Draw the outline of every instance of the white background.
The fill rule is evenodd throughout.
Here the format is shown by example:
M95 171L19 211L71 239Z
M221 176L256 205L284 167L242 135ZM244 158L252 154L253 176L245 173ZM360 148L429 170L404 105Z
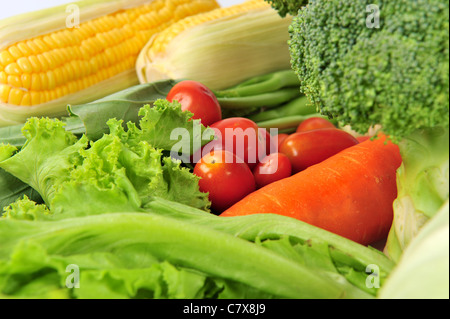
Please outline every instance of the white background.
M77 1L71 0L46 0L42 1L34 0L0 0L0 20L8 17L16 15L21 13L35 11L41 9L69 3ZM244 0L217 0L221 6L228 6L244 2Z

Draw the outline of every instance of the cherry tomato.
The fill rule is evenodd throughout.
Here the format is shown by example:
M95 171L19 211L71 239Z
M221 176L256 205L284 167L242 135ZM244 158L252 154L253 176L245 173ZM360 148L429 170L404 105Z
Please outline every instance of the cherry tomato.
M238 161L238 159L233 153L223 150L218 150L205 155L196 165L194 169L194 174L200 177L199 186L201 192L209 193L209 198L211 202L211 207L217 214L222 212L255 190L256 188L255 180L252 172L246 164Z
M289 135L284 133L282 133L275 136L275 137L277 141L278 145L278 152L279 150L281 145L284 140L288 137L289 137Z
M290 161L288 157L281 153L272 153L266 157L254 168L253 173L255 178L256 186L260 188L274 182L291 176L292 170L292 166Z
M222 141L220 140L214 140L199 148L191 157L191 163L195 164L199 162L202 158L204 156L209 154L210 152L219 150L223 150Z
M350 134L342 130L334 128L326 128L324 129L320 129L296 133L291 135L285 139L280 148L280 152L284 154L290 159L293 169L293 173L297 173L313 165L317 164L330 157L347 148L358 144L358 141Z
M176 99L181 105L183 111L189 111L194 114L192 118L195 119L200 119L204 126L209 126L222 119L222 113L220 105L214 93L206 86L196 81L185 80L178 83L170 90L166 98L168 101L172 102Z
M222 144L222 148L235 154L239 158L241 158L252 170L260 160L265 157L266 139L266 130L259 128L256 123L247 118L236 117L220 120L209 127L214 129Z
M328 120L320 117L314 117L307 119L298 125L296 132L303 132L317 129L328 128L336 128L335 125Z

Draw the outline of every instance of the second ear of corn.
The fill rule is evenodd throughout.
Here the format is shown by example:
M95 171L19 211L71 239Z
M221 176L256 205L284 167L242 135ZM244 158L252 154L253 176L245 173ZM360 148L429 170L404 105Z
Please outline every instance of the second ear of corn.
M135 64L139 53L152 36L185 17L219 8L216 0L93 0L85 0L74 3L75 9L79 10L79 25L68 27L67 23L70 12L67 5L10 18L0 21L0 126L12 125L24 122L29 116L56 116L65 115L67 105L89 102L128 87L139 83L135 71Z
M290 68L290 58L288 46L289 34L289 26L292 21L292 17L281 18L264 0L249 0L243 3L229 7L225 7L181 19L153 37L142 50L137 60L136 69L141 84L169 78L194 80L199 81L214 90L222 90L235 85L249 78L279 70Z

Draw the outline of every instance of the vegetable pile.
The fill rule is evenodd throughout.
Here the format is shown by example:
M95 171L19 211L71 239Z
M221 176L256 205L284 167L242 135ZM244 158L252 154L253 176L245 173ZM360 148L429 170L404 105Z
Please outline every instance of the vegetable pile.
M186 299L348 298L359 299L388 298L448 298L449 112L449 81L448 2L437 0L358 2L331 0L297 1L253 0L232 8L216 8L216 1L207 1L179 21L163 26L142 48L136 68L141 84L95 93L95 98L57 106L59 118L52 111L41 117L44 108L20 111L25 123L1 114L8 126L0 128L0 252L0 298L171 298ZM199 70L199 51L207 64ZM262 16L270 17L270 23L263 23ZM13 67L0 69L1 75Z
M129 121L124 129L122 120L112 119L108 121L110 132L95 141L82 134L80 138L65 129L63 120L33 117L21 128L26 140L20 150L10 144L0 147L0 167L35 188L44 201L41 205L26 197L16 200L5 208L0 224L0 290L3 297L30 298L332 298L374 298L377 288L366 286L366 266L375 263L380 267L379 280L383 282L393 266L392 262L380 252L295 219L265 214L228 219L208 213L208 195L199 191L198 178L170 156L170 125L198 126L203 133L207 130L189 111L181 111L181 103L160 99L141 108L139 126ZM80 268L79 289L67 289L67 268L71 264Z

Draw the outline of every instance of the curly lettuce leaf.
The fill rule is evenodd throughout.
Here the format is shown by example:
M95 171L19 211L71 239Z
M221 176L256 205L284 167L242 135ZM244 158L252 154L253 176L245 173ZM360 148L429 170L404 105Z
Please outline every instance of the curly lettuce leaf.
M111 119L107 122L113 135L120 135L123 142L132 147L136 145L141 141L147 141L152 147L170 152L173 157L189 162L190 156L214 138L214 132L211 128L207 128L201 124L201 121L192 119L193 113L186 111L182 111L181 104L177 101L171 102L161 99L156 101L152 106L148 105L144 105L139 112L140 120L138 124L132 122L128 122L126 132L118 123L122 124L123 121L118 121Z
M198 178L176 161L162 155L175 141L170 141L169 131L176 125L183 125L186 130L202 124L190 120L191 115L181 111L181 105L161 100L155 103L155 108L142 107L143 118L139 128L134 124L128 122L128 130L123 129L122 121L114 119L109 120L110 133L95 141L89 141L85 135L78 139L74 134L64 129L64 123L56 119L40 118L32 118L24 125L23 132L28 142L19 150L10 145L0 146L0 167L35 189L42 197L45 203L55 215L88 215L109 212L137 211L155 197L165 198L208 210L210 205L207 194L201 193L198 186ZM198 127L200 132L206 128ZM156 138L157 132L160 137Z
M4 207L3 213L0 217L4 218L22 220L27 220L31 221L36 220L46 220L52 214L48 208L45 204L39 204L30 199L26 195L22 198L17 200L9 205Z

